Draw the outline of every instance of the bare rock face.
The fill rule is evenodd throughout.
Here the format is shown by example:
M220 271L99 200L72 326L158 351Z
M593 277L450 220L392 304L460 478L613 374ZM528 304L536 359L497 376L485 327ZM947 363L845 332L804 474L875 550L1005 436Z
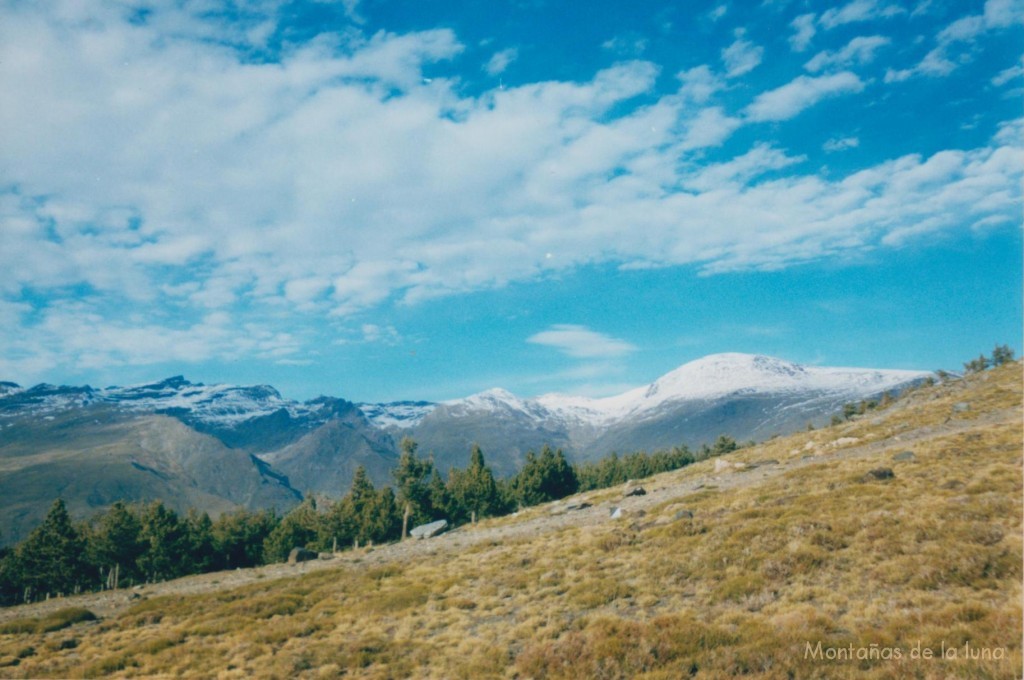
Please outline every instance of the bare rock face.
M448 522L444 518L427 524L417 526L410 531L410 536L420 540L430 538L442 533L448 528Z

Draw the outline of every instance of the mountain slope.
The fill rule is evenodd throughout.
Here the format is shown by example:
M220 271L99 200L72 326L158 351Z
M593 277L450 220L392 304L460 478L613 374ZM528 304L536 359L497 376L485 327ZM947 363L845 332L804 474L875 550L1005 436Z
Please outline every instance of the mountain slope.
M479 443L500 468L515 469L528 449L536 450L545 443L564 449L575 460L595 460L613 452L666 449L677 445L700 446L725 433L740 441L758 440L804 428L809 422L821 426L848 403L877 398L929 378L930 372L913 371L809 367L766 356L733 353L713 355L685 364L648 385L613 397L594 399L551 394L532 399L521 399L499 388L430 408L420 407L413 417L391 418L390 430L397 434L408 433L439 459L462 465L470 444ZM379 420L390 414L386 405L375 405L373 412Z
M285 479L246 451L229 448L213 437L197 432L173 418L161 415L132 415L98 404L33 420L7 424L0 437L0 515L4 543L20 539L42 520L54 499L61 496L74 516L86 517L118 500L146 502L159 499L181 514L193 507L215 515L238 507L288 509L302 498Z
M928 373L808 367L758 355L719 354L685 364L649 385L604 400L550 395L525 400L500 388L438 404L407 402L356 405L340 398L322 397L302 403L287 399L271 386L202 385L178 376L151 384L103 388L42 385L24 389L12 383L0 383L0 491L0 517L11 522L0 541L19 539L58 493L79 517L116 499L162 499L177 509L194 506L216 513L234 505L284 508L305 492L338 497L347 491L356 467L363 465L376 485L391 483L390 471L397 460L397 442L407 434L417 440L424 455L432 455L440 472L466 465L471 445L479 444L497 475L513 475L529 452L547 445L563 449L572 460L593 460L610 453L708 444L724 432L741 441L762 439L825 422L848 402L876 397L925 379ZM142 430L164 420L168 433L160 446ZM44 467L24 465L27 460L60 461ZM76 465L82 469L85 483L71 474ZM132 457L155 457L153 464Z
M1017 363L986 373L914 391L891 406L840 425L788 436L642 481L648 494L624 498L619 488L576 496L591 507L554 514L548 505L460 529L437 538L340 553L335 559L194 577L144 588L137 603L118 593L100 593L0 611L12 630L30 630L29 620L69 606L85 606L105 620L56 632L0 633L0 657L20 665L0 669L0 675L34 678L119 673L137 676L239 675L249 677L627 677L876 678L1021 678L1022 474L1021 365ZM617 520L608 513L614 506L624 510Z

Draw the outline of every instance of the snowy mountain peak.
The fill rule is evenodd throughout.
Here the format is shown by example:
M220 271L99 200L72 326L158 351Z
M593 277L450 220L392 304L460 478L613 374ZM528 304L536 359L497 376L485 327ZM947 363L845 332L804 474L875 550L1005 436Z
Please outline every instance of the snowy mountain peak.
M520 402L519 398L507 390L500 388L492 388L463 398L449 401L444 403L452 404L463 403L503 403L507 404Z
M399 402L373 404L369 403L363 403L356 405L363 414L373 425L386 428L390 427L405 428L415 427L430 413L436 408L436 404L423 401L403 401Z
M664 375L649 385L615 396L599 399L546 395L535 400L550 410L577 421L603 424L655 412L668 403L714 399L734 394L777 394L807 391L857 399L876 394L928 377L931 373L918 371L810 367L769 356L738 353L722 353L707 356L687 363Z
M533 419L542 420L550 415L544 407L535 400L521 399L507 390L500 388L492 388L465 398L443 402L447 412L454 415L468 415L480 413L490 414L507 413L511 412L521 414Z
M707 356L685 364L660 378L648 387L644 395L645 399L660 401L676 398L695 398L744 390L761 390L795 385L807 376L807 369L800 365L770 356L735 353L721 353Z
M0 397L19 393L24 391L24 388L17 384L12 382L0 381Z

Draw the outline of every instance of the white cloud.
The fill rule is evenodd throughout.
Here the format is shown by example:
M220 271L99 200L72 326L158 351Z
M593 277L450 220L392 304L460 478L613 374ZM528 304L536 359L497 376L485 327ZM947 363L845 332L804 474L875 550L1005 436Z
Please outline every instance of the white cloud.
M1003 70L990 80L994 86L1000 87L1015 79L1018 79L1024 76L1024 58L1019 63Z
M638 58L646 51L648 44L648 40L640 35L633 33L617 36L606 41L602 44L602 48L621 57L630 58Z
M936 35L936 44L917 65L906 69L888 69L884 82L891 83L901 82L916 76L941 77L949 75L961 65L970 62L973 58L970 48L986 32L1004 29L1016 25L1024 24L1024 0L987 0L982 14L965 16L951 23ZM958 54L954 53L958 49L964 49Z
M725 82L720 77L713 73L707 65L701 65L679 73L677 77L681 82L680 94L691 102L702 105L718 92L726 88Z
M844 94L861 92L864 88L864 83L852 72L845 71L839 73L817 77L800 76L783 86L761 94L748 106L745 112L750 121L777 121L791 118L825 98Z
M888 18L906 12L901 7L894 5L881 5L875 0L854 0L843 6L827 10L820 16L819 23L827 29L832 29L845 24L860 22L883 18Z
M493 55L484 67L484 69L490 76L496 76L505 72L510 64L518 58L518 50L515 48L509 48L498 52Z
M714 22L716 22L723 18L728 12L728 6L724 4L717 6L711 10L708 14L709 18Z
M817 72L834 67L845 68L854 65L865 65L873 61L876 50L890 43L890 39L882 36L863 36L852 39L846 46L836 52L826 51L820 52L805 64L805 68L812 72Z
M794 34L789 38L789 42L792 49L797 52L805 51L813 39L817 31L816 26L816 15L811 13L798 16L792 21L790 25L794 30Z
M743 39L742 35L722 51L721 56L726 68L726 75L731 78L746 74L755 68L761 63L763 55L763 48Z
M401 340L401 336L395 327L391 325L382 326L378 324L365 323L361 325L362 341L369 343L396 344Z
M785 152L766 144L760 144L745 154L727 162L705 166L684 181L684 186L698 191L711 192L746 186L764 174L785 168L805 160L805 157L789 157Z
M702 110L686 124L686 132L680 143L680 148L684 150L690 150L717 146L723 143L743 123L740 119L726 115L721 107L710 107Z
M986 146L935 159L907 156L838 180L819 176L797 157L769 144L723 149L721 162L704 166L703 149L721 144L744 123L785 120L828 96L861 91L865 85L849 71L816 78L804 76L755 98L743 115L710 102L723 87L722 78L705 65L684 72L679 92L657 94L658 66L641 60L617 64L582 82L546 81L469 96L443 66L463 49L453 32L329 36L287 49L278 63L248 59L248 30L268 20L269 12L218 42L215 21L160 7L148 23L132 23L112 4L55 3L14 3L0 24L0 91L20 93L0 106L0 218L0 303L0 337L5 375L46 369L259 356L271 361L305 361L307 338L294 332L334 315L331 323L362 323L357 314L381 305L494 288L597 262L639 267L694 263L708 273L738 269L777 268L910 238L916 233L1019 216L1020 139L1006 131ZM559 326L563 338L586 329Z
M628 342L591 330L585 326L569 324L556 324L548 329L535 334L527 339L528 343L537 344L552 347L570 357L588 359L619 357L634 351L638 348Z
M826 141L823 145L823 149L827 152L832 153L858 147L860 143L858 137L847 137L843 138L832 138Z

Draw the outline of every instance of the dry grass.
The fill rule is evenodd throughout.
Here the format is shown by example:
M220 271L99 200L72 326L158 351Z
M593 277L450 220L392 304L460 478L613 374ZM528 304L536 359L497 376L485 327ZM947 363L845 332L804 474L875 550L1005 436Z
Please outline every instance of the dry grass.
M957 383L923 389L888 409L836 427L780 438L729 457L738 461L801 461L786 473L768 474L766 468L726 474L694 493L695 480L708 478L712 461L650 480L664 501L630 520L541 532L527 540L484 542L459 554L441 552L415 561L396 561L371 568L355 564L198 597L171 596L150 599L109 620L46 632L35 623L0 634L0 675L7 677L191 677L658 678L747 676L757 678L1005 678L1021 676L1022 453L1020 365L1014 365ZM953 648L962 657L966 646L986 658L911 658L913 650ZM487 525L505 526L546 512L537 509ZM893 469L895 477L878 481L864 475L879 466ZM807 658L818 646L836 658ZM881 650L899 649L901 658L881 658ZM896 462L893 456L909 449L914 459Z

